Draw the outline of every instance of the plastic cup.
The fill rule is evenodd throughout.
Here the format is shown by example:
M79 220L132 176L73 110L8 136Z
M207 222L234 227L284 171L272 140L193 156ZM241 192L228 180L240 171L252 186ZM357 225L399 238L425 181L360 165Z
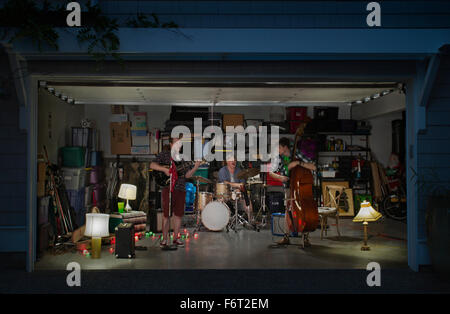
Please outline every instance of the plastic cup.
M119 213L123 213L124 212L124 208L125 204L124 202L118 202L118 209Z

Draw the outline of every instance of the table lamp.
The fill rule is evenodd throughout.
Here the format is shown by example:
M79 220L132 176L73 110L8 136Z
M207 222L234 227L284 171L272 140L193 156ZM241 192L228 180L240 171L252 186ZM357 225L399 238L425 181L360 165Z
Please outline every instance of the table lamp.
M382 215L373 208L369 202L365 201L361 203L361 207L357 215L354 217L353 222L363 222L364 230L364 244L361 248L361 250L366 251L370 250L370 248L367 244L367 237L368 239L367 231L367 227L369 220L370 222L375 221L382 217Z
M135 185L127 184L121 184L118 196L119 197L127 200L127 203L125 208L126 212L130 212L132 209L130 205L129 204L129 200L135 200L136 198L136 194L137 188Z
M87 213L86 216L86 226L84 235L92 237L91 243L92 245L92 258L100 258L101 252L101 238L109 236L109 214L91 213Z

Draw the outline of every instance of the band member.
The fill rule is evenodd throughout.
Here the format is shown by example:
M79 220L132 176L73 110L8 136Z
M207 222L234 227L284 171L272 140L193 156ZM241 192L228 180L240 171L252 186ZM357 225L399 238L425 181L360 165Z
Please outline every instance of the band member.
M186 194L185 187L186 179L191 177L197 170L201 163L200 161L195 163L193 168L186 172L177 174L177 179L175 182L174 188L171 194L171 204L173 216L173 223L174 237L173 244L183 248L184 244L178 237L182 219L185 209L185 200ZM170 138L170 150L164 151L157 156L155 161L150 164L151 169L162 172L168 176L170 176L170 171L168 167L171 163L172 157L172 149L173 147L175 152L179 152L181 145L180 138ZM163 248L168 245L169 237L169 195L171 184L169 186L164 188L162 192L163 222L162 228L163 230L163 239L160 243L160 247Z
M237 176L241 170L235 165L237 164L234 156L228 156L227 158L226 165L222 167L219 171L218 176L218 183L225 183L229 185L233 189L240 189L244 194L245 188L245 179L238 179ZM248 206L245 202L245 199L241 199L238 204L244 208L247 214L250 223L253 219L252 214L252 205L250 201Z
M314 163L310 161L304 156L298 154L295 156L302 160L291 161L293 158L293 153L290 148L290 140L285 137L279 140L279 153L278 162L269 174L273 178L277 180L282 182L286 192L284 196L290 198L289 187L289 180L290 182L289 174L290 170L296 167L296 166L300 166L313 171L317 169ZM278 242L278 244L289 244L289 234L286 230L283 239ZM288 212L289 208L286 208L285 214L285 218L288 219Z

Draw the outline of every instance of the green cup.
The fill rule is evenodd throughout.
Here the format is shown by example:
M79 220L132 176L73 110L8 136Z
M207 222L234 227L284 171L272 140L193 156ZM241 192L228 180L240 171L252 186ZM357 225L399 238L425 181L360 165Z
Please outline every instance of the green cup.
M124 208L125 204L124 202L118 202L118 209L119 213L123 213L124 212Z

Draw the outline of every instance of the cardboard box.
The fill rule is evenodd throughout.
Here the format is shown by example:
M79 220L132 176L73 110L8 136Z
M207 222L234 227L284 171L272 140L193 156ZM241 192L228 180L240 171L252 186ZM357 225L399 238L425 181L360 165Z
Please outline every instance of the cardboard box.
M131 119L132 125L132 129L137 130L147 130L147 113L145 112L133 112Z
M127 155L131 154L131 129L130 122L124 122L120 123L114 122L110 122L110 130L111 154L116 155Z
M150 141L149 136L133 136L132 139L132 146L150 146Z
M242 114L224 114L223 117L223 122L222 126L225 131L227 126L240 126L244 127L244 115Z
M150 144L150 138L148 132L145 130L133 130L132 128L131 132L132 136L132 145L135 146L149 146Z
M124 106L122 105L111 105L111 113L114 114L123 114L125 113Z
M112 114L110 118L110 122L127 122L128 120L128 114Z
M45 162L38 162L38 167L37 180L40 181L45 181L46 179L46 166Z
M131 149L131 154L142 155L146 155L150 154L150 146L148 145L144 145L142 146L132 146Z
M44 197L45 195L45 181L38 181L37 184L37 197Z

